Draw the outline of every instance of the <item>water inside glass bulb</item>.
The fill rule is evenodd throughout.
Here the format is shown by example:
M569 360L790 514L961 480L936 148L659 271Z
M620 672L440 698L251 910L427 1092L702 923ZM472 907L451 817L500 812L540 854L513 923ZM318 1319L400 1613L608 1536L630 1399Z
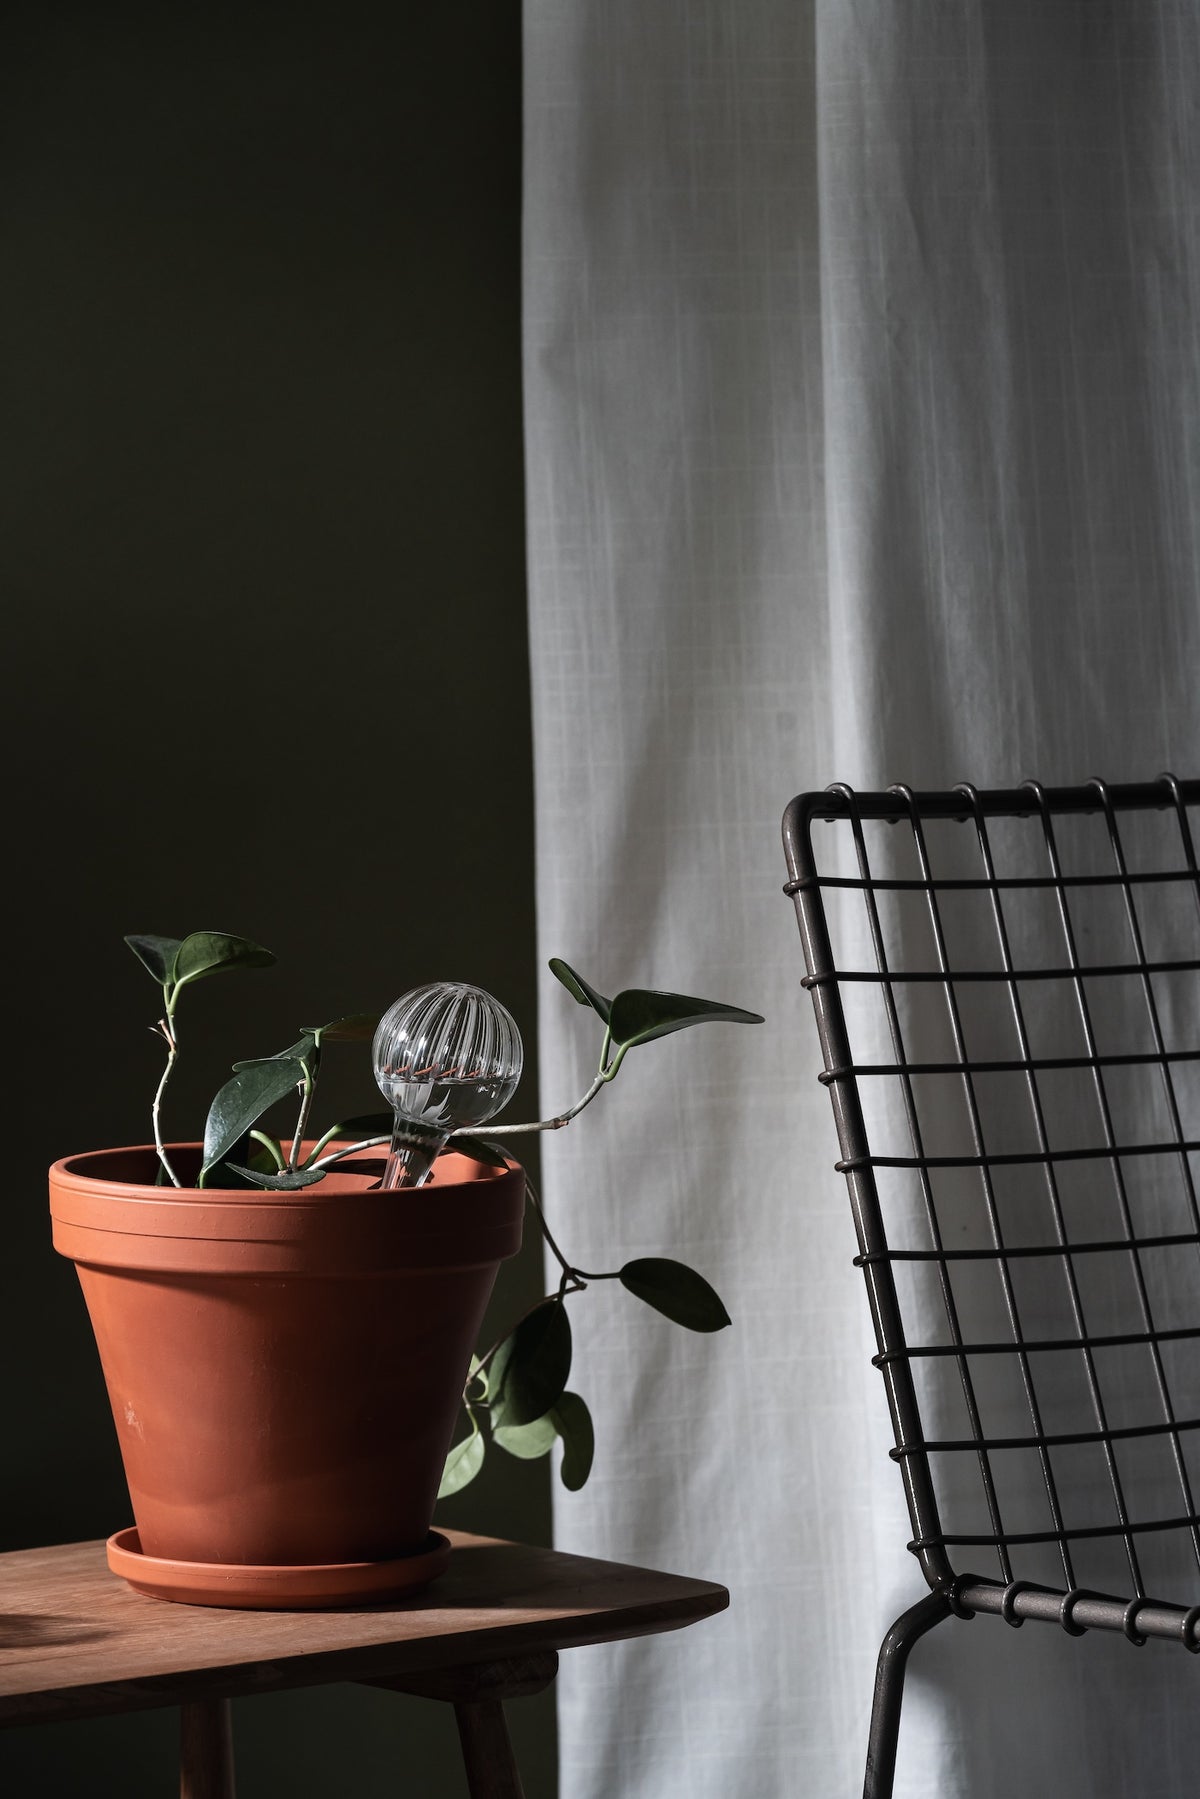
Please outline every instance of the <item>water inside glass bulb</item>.
M518 1027L506 1007L482 989L462 982L435 982L411 991L393 1004L379 1022L373 1045L375 1076L381 1091L393 1106L395 1121L390 1153L382 1184L385 1189L421 1185L452 1130L477 1128L491 1118L510 1100L522 1073L523 1049Z

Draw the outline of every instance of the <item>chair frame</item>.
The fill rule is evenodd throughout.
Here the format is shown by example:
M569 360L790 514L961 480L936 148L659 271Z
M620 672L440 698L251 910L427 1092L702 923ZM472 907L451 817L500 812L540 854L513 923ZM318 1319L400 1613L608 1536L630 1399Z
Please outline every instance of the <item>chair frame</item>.
M1200 908L1200 877L1187 807L1200 805L1200 782L1165 776L1153 783L1109 787L1100 781L1050 790L1033 781L1009 790L979 791L967 784L939 792L856 793L845 784L797 796L786 810L783 827L789 879L784 891L794 898L824 1064L820 1078L830 1091L857 1238L887 1398L913 1533L910 1544L931 1591L890 1627L879 1652L863 1799L887 1799L892 1791L905 1668L913 1643L945 1617L991 1613L1018 1627L1028 1618L1056 1623L1071 1636L1092 1629L1120 1631L1134 1646L1159 1637L1200 1652L1200 1605L1167 1603L1144 1591L1135 1544L1142 1530L1175 1529L1187 1536L1200 1569L1200 1517L1179 1438L1200 1421L1175 1417L1159 1345L1170 1339L1200 1338L1200 1317L1185 1330L1157 1329L1142 1274L1142 1252L1165 1241L1137 1236L1126 1201L1122 1159L1132 1151L1113 1140L1104 1071L1115 1064L1145 1062L1159 1069L1172 1128L1168 1141L1136 1147L1177 1157L1193 1226L1167 1240L1181 1257L1200 1247L1200 1212L1187 1152L1200 1147L1184 1138L1172 1075L1175 1062L1200 1059L1200 1031L1189 1051L1167 1050L1152 977L1200 971L1200 960L1147 962L1135 893L1146 880L1177 880L1192 887ZM1088 1332L1076 1285L1076 1257L1109 1250L1127 1257L1141 1297L1143 1329L1118 1341L1145 1344L1157 1371L1163 1415L1132 1428L1112 1429L1095 1373L1095 1350L1114 1339ZM1067 1236L1056 1192L1057 1165L1084 1153L1112 1171L1125 1231L1110 1241L1081 1244ZM1129 1516L1113 1446L1117 1438L1159 1434L1171 1444L1182 1497L1179 1517L1152 1521ZM1086 1071L1099 1100L1106 1140L1092 1151L1051 1150L1039 1096L1038 1073L1063 1062ZM1101 1446L1112 1484L1116 1521L1110 1528L1069 1528L1058 1505L1050 1449L1083 1440ZM1095 1427L1067 1435L1046 1433L1028 1353L1036 1349L1077 1349L1090 1373ZM1053 1060L1032 1055L1023 1017L1020 982L1049 972L1069 983L1077 1001L1087 1053ZM1024 1335L1011 1279L1012 1265L1032 1254L1059 1256L1075 1306L1072 1333L1036 1343ZM1085 983L1116 973L1136 976L1146 1003L1153 1053L1101 1055L1091 1026ZM1019 1363L1032 1423L1026 1437L989 1437L971 1400L968 1351L1010 1353ZM1045 1181L1055 1221L1054 1243L1036 1248L1005 1242L990 1182L999 1162L1027 1161ZM1012 1340L979 1346L964 1339L951 1289L949 1265L961 1254L985 1255L998 1271L1006 1298ZM1069 965L1052 972L1014 965L1003 910L1008 889L1048 888L1058 908ZM983 1071L1023 1076L1037 1125L1038 1153L1017 1157L988 1151L976 1101L976 1080ZM993 1246L987 1250L946 1249L932 1196L930 1169L949 1164L980 1170ZM988 1453L1012 1447L1034 1450L1040 1458L1053 1528L1039 1533L1006 1532L991 1476ZM967 1055L955 983L998 979L1006 990L1021 1054L1014 1060L986 1063ZM1071 889L1084 885L1118 889L1133 951L1130 961L1107 966L1080 962L1071 911ZM942 1525L929 1450L963 1450L978 1460L992 1528L989 1533L949 1536ZM968 1439L938 1444L927 1437L913 1377L913 1357L941 1353L956 1358L972 1428ZM938 895L951 887L986 894L1002 957L1000 969L953 967L947 954ZM975 1154L969 1157L926 1156L913 1077L927 1074L959 1077ZM924 897L938 967L917 972L890 967L877 896L885 889L914 891ZM900 1259L927 1261L940 1280L952 1337L948 1348L909 1343L894 1273ZM956 1055L936 1063L907 1060L896 995L908 981L921 983L947 1006ZM916 1252L892 1248L875 1172L881 1166L909 1168L924 1192L934 1247ZM874 981L884 1003L895 1061L888 1064L855 1064L841 992L848 981ZM1130 871L1118 818L1148 808L1171 809L1178 823L1179 865L1160 872ZM835 965L823 895L830 888L855 890L864 900L877 967L847 971ZM880 1075L898 1079L913 1153L909 1158L872 1155L859 1083ZM1095 1594L1075 1584L1071 1545L1101 1535L1124 1544L1132 1576L1130 1595ZM1111 867L1103 874L1065 874L1054 830L1058 818L1100 812L1111 848ZM1045 874L1009 878L997 873L987 822L1002 818L1040 822ZM880 879L872 875L863 824L874 819L911 828L920 873L917 879ZM973 829L981 869L977 877L942 879L931 864L925 827L928 820L955 820ZM839 822L853 833L858 876L821 874L812 843L815 821ZM1033 1542L1053 1544L1065 1572L1060 1588L1014 1578L1009 1548ZM950 1549L986 1545L997 1553L1003 1580L958 1570Z

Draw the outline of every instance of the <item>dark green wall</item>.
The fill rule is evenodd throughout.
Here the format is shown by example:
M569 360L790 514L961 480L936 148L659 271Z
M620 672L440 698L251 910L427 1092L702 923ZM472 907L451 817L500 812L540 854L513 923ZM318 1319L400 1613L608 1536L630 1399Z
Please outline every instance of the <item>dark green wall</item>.
M124 931L244 931L278 952L277 969L193 989L181 1021L188 1052L169 1112L173 1134L193 1135L231 1059L276 1050L310 1017L381 1006L420 980L459 975L493 989L532 1033L534 1016L531 778L524 607L519 335L520 10L515 0L434 8L93 7L51 3L6 11L0 67L3 384L0 537L8 651L5 689L10 925L6 1008L17 1073L10 1091L3 1350L7 1463L0 1500L0 1547L105 1535L131 1516L75 1274L50 1251L43 1169L70 1150L145 1138L157 1067L155 990L119 941ZM452 1795L462 1790L451 1719L438 1708L349 1687L242 1704L236 1717L242 1795ZM172 1790L175 1720L160 1713L0 1737L0 1783L15 1794L148 1795ZM449 1522L545 1541L550 1527L544 1468L511 1464L444 1510ZM553 1706L536 1700L512 1708L530 1799L553 1792ZM365 1055L349 1050L323 1076L325 1119L376 1103ZM509 1305L532 1294L538 1271L527 1264L509 1286Z

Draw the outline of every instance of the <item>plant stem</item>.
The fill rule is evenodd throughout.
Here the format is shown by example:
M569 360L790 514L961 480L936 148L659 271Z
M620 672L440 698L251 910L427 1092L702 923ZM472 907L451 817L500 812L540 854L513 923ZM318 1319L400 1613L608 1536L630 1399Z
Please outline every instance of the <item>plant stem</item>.
M507 1338L541 1305L554 1300L561 1304L573 1293L582 1291L590 1281L619 1279L619 1272L592 1274L576 1269L564 1256L548 1226L533 1183L526 1174L526 1190L546 1242L560 1267L561 1273L557 1293L546 1295L517 1320L516 1324L490 1347L474 1364L465 1386L463 1404L467 1404L466 1391L486 1368Z
M165 1008L165 1016L159 1023L158 1029L167 1045L167 1060L152 1102L152 1122L156 1149L159 1161L171 1182L177 1189L182 1185L169 1160L163 1142L161 1128L161 1109L163 1096L177 1057L177 1044L174 1032L174 1009L178 991L164 982L163 989Z
M306 1058L300 1062L304 1072L301 1103L295 1132L287 1164L289 1170L293 1170L297 1167L303 1135L311 1108L315 1090L314 1069ZM314 1049L314 1063L316 1053Z
M619 1046L616 1056L609 1064L603 1065L599 1078L605 1082L611 1082L618 1071L626 1054L631 1046L628 1042Z
M339 1128L336 1124L317 1140L307 1162L306 1167L313 1166L321 1151L337 1136Z
M250 1137L268 1150L275 1162L277 1170L284 1171L285 1165L279 1144L270 1135L258 1130L251 1130Z
M306 1167L310 1169L319 1169L329 1167L339 1160L363 1150L386 1144L390 1146L391 1136L377 1136L350 1145L317 1160L310 1160Z
M537 1217L541 1231L561 1270L561 1275L557 1294L547 1294L525 1313L512 1328L514 1330L542 1304L555 1299L561 1304L572 1293L582 1290L586 1280L618 1278L617 1274L609 1275L585 1276L569 1262L560 1249L547 1223L534 1184L526 1172L526 1191ZM503 1342L513 1333L510 1329L477 1361L470 1378L474 1379L488 1364Z
M526 1191L537 1217L542 1234L548 1246L565 1274L574 1272L559 1248L550 1230L540 1203L539 1197L529 1176L526 1171Z
M566 1111L550 1119L531 1123L467 1128L452 1131L449 1135L448 1142L461 1135L485 1135L489 1140L494 1137L527 1133L557 1130L563 1128L592 1101L611 1077L611 1073L602 1067L589 1088L576 1104Z

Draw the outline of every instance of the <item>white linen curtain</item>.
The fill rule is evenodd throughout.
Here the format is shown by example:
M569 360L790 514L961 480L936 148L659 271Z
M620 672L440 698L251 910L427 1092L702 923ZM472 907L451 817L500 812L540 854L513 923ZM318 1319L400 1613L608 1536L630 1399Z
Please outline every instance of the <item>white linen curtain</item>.
M526 0L526 409L540 943L600 986L670 986L762 1009L765 1028L708 1027L637 1051L602 1102L545 1145L546 1199L556 1228L581 1266L610 1268L637 1254L672 1254L704 1270L727 1301L734 1329L710 1339L680 1333L608 1283L574 1301L578 1385L597 1415L597 1468L587 1489L557 1506L560 1546L717 1578L734 1594L728 1615L677 1636L566 1657L560 1682L563 1799L832 1799L859 1791L876 1646L895 1613L920 1594L861 1284L836 1148L777 839L791 793L841 778L860 787L1139 778L1197 771L1200 190L1200 8L1167 0L736 0ZM944 1625L913 1654L903 1725L897 1795L1180 1795L1193 1790L1200 1742L1194 1661L1180 1650L985 1622ZM587 1015L546 977L541 1022L544 1102L558 1109L587 1085L598 1046Z

